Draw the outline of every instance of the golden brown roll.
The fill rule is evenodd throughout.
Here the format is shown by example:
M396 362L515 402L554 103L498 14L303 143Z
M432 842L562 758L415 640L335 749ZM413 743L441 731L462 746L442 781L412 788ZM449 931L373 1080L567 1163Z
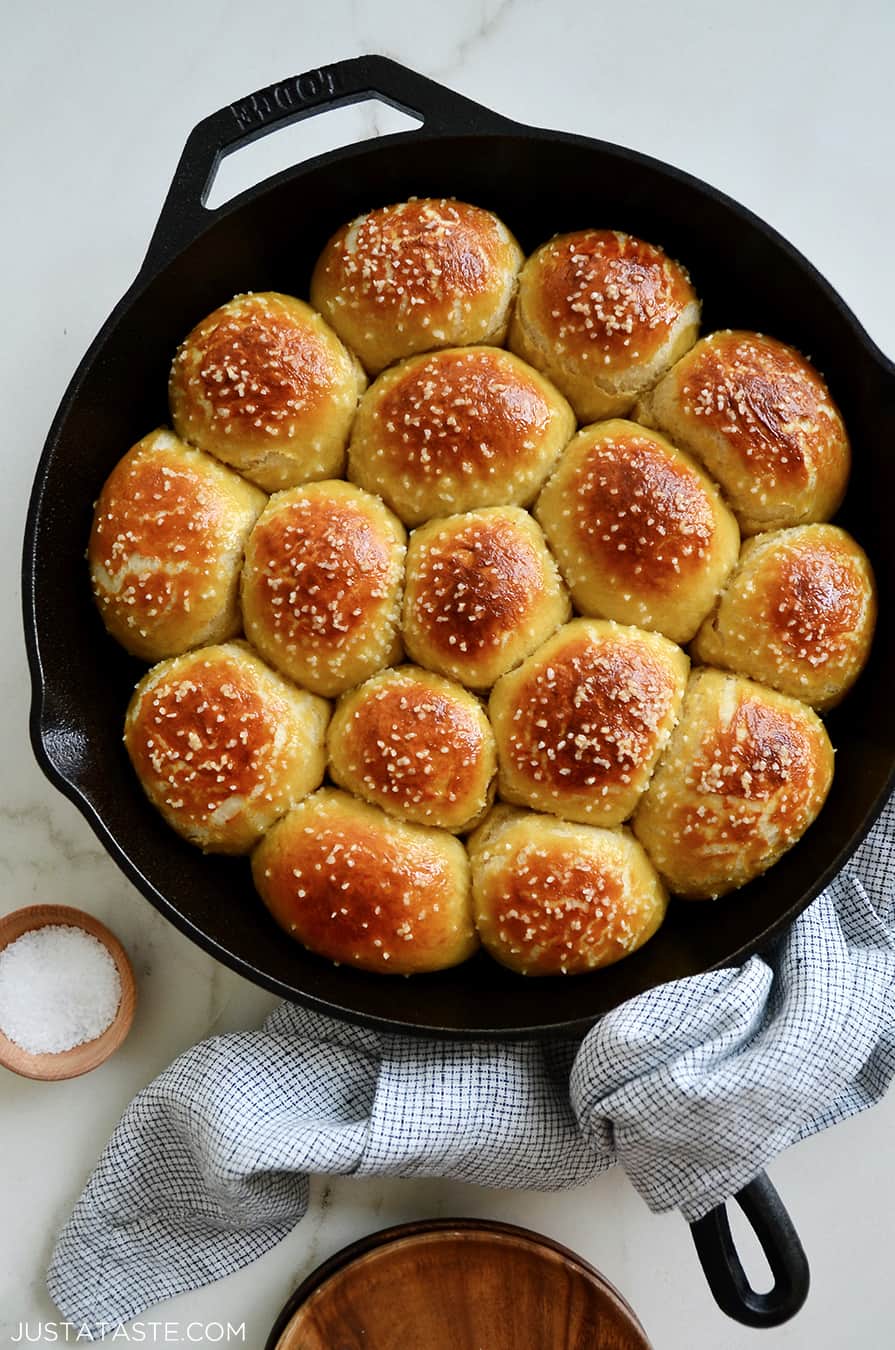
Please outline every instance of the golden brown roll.
M815 819L827 795L833 776L833 749L818 715L796 700L736 676L701 667L691 675L679 722L632 821L634 831L672 892L687 899L715 898L747 883L770 867L796 842Z
M407 525L416 525L430 518L490 505L525 504L533 499L575 429L574 413L564 399L537 372L511 354L493 347L469 347L432 353L406 361L381 375L363 397L353 429L348 456L348 477L366 490L378 493Z
M404 642L409 655L421 665L440 672L472 688L485 689L534 650L570 616L569 599L538 526L526 511L513 507L488 509L432 521L413 532L408 548L403 619Z
M625 420L610 420L584 429L571 442L537 501L536 513L580 611L657 631L681 644L692 638L736 563L739 544L738 526L716 487L695 462L672 446L664 437Z
M188 446L166 429L158 429L138 442L117 464L103 486L95 508L87 555L93 591L103 621L110 634L132 654L150 662L181 653L195 646L222 641L240 632L238 587L246 539L267 499L264 493L207 455Z
M319 695L335 696L401 657L400 617L405 545L404 528L379 500L345 482L333 481L307 485L273 496L248 539L241 589L243 618L247 637L272 666Z
M444 969L466 960L479 946L472 923L468 859L463 845L449 833L400 821L341 792L324 789L307 798L266 834L252 857L252 872L260 897L284 930L312 951L331 960L383 974L409 974Z
M493 797L496 762L494 737L480 702L456 683L410 665L383 671L342 697L330 725L328 740L329 770L334 782L401 819L458 832L471 828L485 814Z
M657 381L695 342L701 308L686 271L658 247L618 231L590 229L554 237L530 255L520 274L518 296L509 333L509 347L547 376L568 399L583 424L628 413L638 395Z
M469 840L474 919L483 947L497 960L522 975L579 974L615 963L639 948L657 931L665 916L669 897L641 846L626 828L608 829L572 823L499 804Z
M372 374L413 353L444 347L503 342L523 254L507 227L491 212L453 199L421 198L372 210L342 227L328 242L312 272L311 300Z
M504 800L587 824L613 826L630 816L676 723L687 679L688 659L680 649L660 635L606 621L577 619L566 625L514 671L499 679L490 698L489 712L498 747L498 792Z
M270 492L311 481L338 476L342 471L349 432L366 379L360 365L318 313L300 299L268 291L237 296L203 319L189 334L176 352L169 381L169 399L174 427L182 438L219 458Z
M204 648L155 665L140 681L128 706L124 739L129 756L149 800L178 833L207 852L246 853L265 829L321 783L325 768L325 733L330 710L325 701L295 687L273 671L242 641Z
M703 339L637 404L636 419L665 432L677 445L694 455L720 484L745 535L803 523L826 520L834 514L845 492L850 466L849 443L842 419L821 376L801 354L783 343L756 333L726 330Z
M843 529L827 524L813 524L756 536L745 542L738 565L713 614L703 624L692 647L695 657L706 664L735 671L797 698L821 711L836 705L858 677L869 655L877 611L875 579L865 553Z

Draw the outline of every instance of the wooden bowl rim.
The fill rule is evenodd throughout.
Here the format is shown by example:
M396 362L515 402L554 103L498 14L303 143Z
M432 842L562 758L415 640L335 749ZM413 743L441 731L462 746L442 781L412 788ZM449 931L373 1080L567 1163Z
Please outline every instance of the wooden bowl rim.
M118 938L96 917L78 908L56 904L37 904L12 911L0 917L0 952L27 932L53 925L77 927L101 941L115 962L121 983L121 996L117 1012L110 1025L97 1037L65 1051L50 1053L30 1053L11 1040L0 1029L0 1065L24 1077L39 1081L62 1081L83 1075L107 1060L120 1046L130 1030L136 1005L136 983L130 959Z
M442 1237L489 1236L519 1247L527 1247L542 1255L548 1254L571 1267L604 1296L616 1303L620 1312L628 1319L631 1331L641 1338L643 1350L653 1350L648 1337L631 1305L607 1277L583 1257L551 1237L523 1227L494 1220L470 1218L446 1218L415 1221L376 1231L344 1247L316 1267L295 1290L282 1310L265 1344L265 1350L290 1350L284 1343L284 1338L296 1317L315 1294L320 1293L331 1279L365 1257L392 1247L410 1246Z

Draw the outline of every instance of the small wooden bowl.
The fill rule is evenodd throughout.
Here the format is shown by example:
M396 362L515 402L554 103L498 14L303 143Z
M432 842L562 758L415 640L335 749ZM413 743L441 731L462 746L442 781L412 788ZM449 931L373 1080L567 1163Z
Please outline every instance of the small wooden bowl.
M313 1272L294 1293L270 1335L265 1350L544 1350L651 1350L646 1334L629 1305L603 1276L575 1253L529 1230L494 1222L460 1219L415 1223L384 1230L347 1247Z
M111 1056L125 1040L133 1020L136 998L135 978L128 956L118 939L97 919L85 912L71 907L55 905L37 905L14 911L0 918L0 951L27 932L51 925L60 925L80 928L103 943L116 964L121 984L121 998L117 1012L110 1026L98 1037L63 1052L34 1054L27 1052L0 1032L0 1064L24 1077L46 1081L58 1081L77 1077L95 1068Z

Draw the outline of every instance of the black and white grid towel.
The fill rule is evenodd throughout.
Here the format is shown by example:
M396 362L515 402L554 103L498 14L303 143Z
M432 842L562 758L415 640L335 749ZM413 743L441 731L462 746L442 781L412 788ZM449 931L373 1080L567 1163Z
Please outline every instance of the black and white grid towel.
M48 1275L49 1291L65 1317L100 1331L168 1297L213 1281L254 1260L285 1236L307 1210L309 1173L452 1178L488 1186L560 1189L583 1183L618 1161L652 1210L678 1208L692 1221L743 1186L782 1149L880 1100L895 1070L895 798L849 865L768 955L739 967L697 976L647 992L608 1015L578 1044L428 1042L363 1030L287 1005L279 1006L260 1031L215 1037L189 1050L132 1101L56 1245Z

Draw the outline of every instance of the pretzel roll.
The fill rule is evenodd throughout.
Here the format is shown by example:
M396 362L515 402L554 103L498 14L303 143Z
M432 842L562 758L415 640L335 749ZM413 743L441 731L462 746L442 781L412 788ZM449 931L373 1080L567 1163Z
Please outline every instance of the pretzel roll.
M518 296L509 333L509 347L545 374L570 401L581 423L627 414L638 395L655 383L696 341L701 307L685 269L656 246L618 231L588 229L552 238L529 257L520 274Z
M269 492L341 474L350 427L367 380L359 364L319 314L297 298L272 292L236 296L202 320L189 334L176 352L169 381L169 401L175 429L183 439L214 455Z
M628 421L613 420L585 428L572 441L539 498L535 511L580 611L655 630L680 643L690 641L737 561L740 533L717 488L696 463L661 436Z
M339 229L326 245L311 276L311 301L357 354L371 375L414 353L444 347L503 342L523 255L514 237L497 217L485 209L454 200L421 198L372 210Z
M188 446L167 430L160 429L143 438L117 464L103 486L95 508L87 555L94 596L107 631L134 656L152 662L234 636L241 628L237 591L247 537L267 499L259 490L215 460Z
M246 853L268 827L322 781L325 768L325 736L329 705L278 676L243 641L204 648L155 665L139 683L127 709L124 740L129 756L149 800L180 835L209 852Z
M568 822L502 805L496 807L468 842L472 878L474 919L483 947L500 963L523 975L579 974L612 964L638 949L657 931L665 916L668 900L665 889L641 846L626 828L607 829Z
M409 974L444 969L466 960L479 946L472 922L468 859L462 843L444 831L406 823L339 791L324 789L307 798L267 833L251 858L254 882L261 897L280 927L312 951L333 961L383 974Z
M687 678L688 660L681 650L662 636L606 621L577 619L566 625L514 671L496 682L488 708L498 747L499 774L498 791L504 800L588 824L613 826L631 815L677 719Z
M779 341L754 333L726 330L703 339L638 403L637 420L666 432L676 444L693 454L720 484L738 520L743 535L827 519L835 513L844 494L850 467L850 448L843 422L822 377L799 352Z
M412 533L408 549L403 625L405 648L415 661L478 690L487 688L533 651L571 615L569 600L539 528L527 511L511 507L488 509L429 522Z
M877 611L875 583L870 563L862 549L843 529L827 524L813 524L757 536L745 542L738 566L714 613L703 624L691 649L699 661L743 674L824 711L837 704L858 677L869 655Z
M747 883L777 861L802 835L815 819L829 791L833 773L833 750L819 717L800 702L741 678L702 667L692 673L679 723L632 821L634 831L672 892L687 899L715 898Z
M274 496L249 537L242 580L242 608L246 635L270 664L317 694L335 696L401 657L399 630L405 544L404 528L379 500L340 480L303 486Z
M533 499L575 429L574 415L565 400L536 371L511 354L493 347L469 347L432 353L406 361L379 376L362 400L349 445L348 476L366 490L379 493L407 525L416 525L430 518L489 505L524 504Z
M331 723L328 739L329 772L336 783L399 818L456 832L468 830L484 815L493 797L497 760L493 734L479 700L455 683L412 666L383 671L341 698Z

